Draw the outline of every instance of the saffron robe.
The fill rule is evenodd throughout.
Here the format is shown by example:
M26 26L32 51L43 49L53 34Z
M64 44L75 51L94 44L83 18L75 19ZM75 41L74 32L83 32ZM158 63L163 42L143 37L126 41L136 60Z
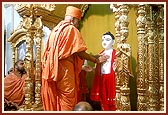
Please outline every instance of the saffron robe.
M96 65L95 74L94 73L94 78L93 82L90 96L91 100L96 101L100 101L101 103L102 110L108 111L112 110L116 110L115 105L116 88L115 75L115 73L112 66L113 66L113 62L115 61L115 56L116 50L113 50L112 54L111 63L112 61L111 66L111 72L108 74L101 74L101 66L100 64Z
M86 46L80 33L79 30L72 25L68 22L64 21L61 21L52 31L48 39L46 49L45 48L44 54L42 58L42 86L41 93L43 105L43 109L46 111L71 111L77 102L77 92L79 89L79 74L81 70L83 62L83 60L79 58L76 54L76 52L86 51Z
M14 102L15 103L19 105L21 105L23 103L25 94L24 90L25 80L27 75L25 74L20 78L15 75L14 73L10 73L9 75L4 78L4 98L8 101Z

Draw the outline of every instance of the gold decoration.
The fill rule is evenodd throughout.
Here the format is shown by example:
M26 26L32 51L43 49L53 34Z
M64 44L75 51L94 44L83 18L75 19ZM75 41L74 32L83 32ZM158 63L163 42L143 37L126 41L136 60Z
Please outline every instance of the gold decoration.
M159 84L160 82L159 95L160 103L159 107L160 111L164 111L164 21L163 19L164 15L164 11L163 6L158 6L159 8L159 16L157 17L157 21L159 36L158 35L159 39L159 46L158 50L159 49L158 53L159 57L159 66L158 64L159 68Z
M164 32L163 31L163 15L161 18L160 15L164 13L163 12L159 12L159 5L149 5L145 4L147 5L138 5L137 21L137 25L138 45L138 66L137 83L138 97L138 101L137 106L139 111L153 111L164 110L164 101L163 103L164 98L163 93L164 95L164 87L163 72L162 74L163 68L163 45L164 41L162 36ZM155 24L157 21L158 27L158 29Z
M123 64L120 64L121 61L117 55L116 56L116 62L117 62L119 63L116 65L121 65L119 68L119 66L118 66L116 72L115 70L115 74L116 78L115 76L116 84L116 99L115 97L116 102L116 106L117 110L115 111L119 111L121 106L119 105L121 105L120 102L121 97L120 92L121 82L120 84L121 80L120 82L120 77L118 73L118 70L119 72L121 68L122 70L122 65ZM120 41L120 23L119 19L120 15L118 8L120 6L112 4L111 3L110 7L113 11L114 13L115 11L115 20L116 20L115 24L116 38L115 36L116 42L115 40L117 47L119 45Z
M143 111L147 110L147 106L146 93L147 88L146 90L147 85L146 84L146 79L147 81L145 70L146 72L145 68L146 64L143 62L146 62L146 59L145 58L147 55L145 51L146 50L145 47L146 42L145 37L145 33L146 19L145 14L146 16L146 9L145 9L146 7L143 3L142 5L138 5L137 12L137 17L136 21L137 27L138 46L138 55L137 60L138 62L137 69L138 67L137 72L137 93L138 91L137 107L138 111Z
M116 52L116 66L117 66L115 74L116 74L116 101L117 111L129 111L131 110L130 105L130 98L129 100L130 89L128 86L129 81L129 77L132 76L130 72L130 64L131 49L130 45L126 43L126 40L128 36L128 11L129 13L128 8L129 8L128 5L122 4L119 5L115 4L116 5L111 5L111 7L115 12L116 24L115 22L116 38L117 47Z

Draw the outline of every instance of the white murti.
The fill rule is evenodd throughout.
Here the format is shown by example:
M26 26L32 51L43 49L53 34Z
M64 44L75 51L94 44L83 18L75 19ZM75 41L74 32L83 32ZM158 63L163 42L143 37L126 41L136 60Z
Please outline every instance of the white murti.
M104 62L101 66L101 74L109 74L111 71L111 65L115 65L110 63L113 63L111 62L112 58L112 54L113 50L112 47L114 43L114 41L110 35L103 35L102 38L102 47L104 48L104 52L103 50L102 54L106 55L110 56L109 57L106 62Z

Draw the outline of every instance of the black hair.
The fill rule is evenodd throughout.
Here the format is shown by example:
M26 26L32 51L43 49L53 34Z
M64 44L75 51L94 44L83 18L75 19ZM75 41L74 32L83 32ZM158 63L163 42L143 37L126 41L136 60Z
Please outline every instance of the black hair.
M115 39L113 34L112 33L108 31L109 32L107 32L104 34L102 35L110 35L114 41L114 39Z
M22 60L18 60L16 63L15 61L14 68L19 69L19 67L18 63L21 62L25 62ZM22 75L26 73L26 72L25 68L21 68L23 69L19 70Z
M15 62L14 67L18 67L18 63L21 62L25 62L22 60L17 60L19 61Z

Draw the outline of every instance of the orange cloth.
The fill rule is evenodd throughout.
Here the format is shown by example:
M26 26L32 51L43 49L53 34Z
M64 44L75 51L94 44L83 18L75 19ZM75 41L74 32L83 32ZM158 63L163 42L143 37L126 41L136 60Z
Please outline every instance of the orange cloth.
M21 77L23 78L19 78L13 73L10 74L4 78L4 96L6 100L14 102L18 104L19 105L21 105L23 103L25 94L24 89L25 79L27 75L25 74Z
M78 29L76 28L68 22L64 21L61 21L52 31L48 39L46 48L44 52L44 54L42 58L42 88L41 93L43 105L43 109L49 111L54 110L58 110L62 111L67 110L72 110L77 101L77 92L79 85L79 73L80 73L83 62L78 56L73 53L84 51L86 50L86 46L84 42Z
M81 20L82 12L80 9L73 6L68 6L66 9L66 14L64 15L69 15L78 19Z

